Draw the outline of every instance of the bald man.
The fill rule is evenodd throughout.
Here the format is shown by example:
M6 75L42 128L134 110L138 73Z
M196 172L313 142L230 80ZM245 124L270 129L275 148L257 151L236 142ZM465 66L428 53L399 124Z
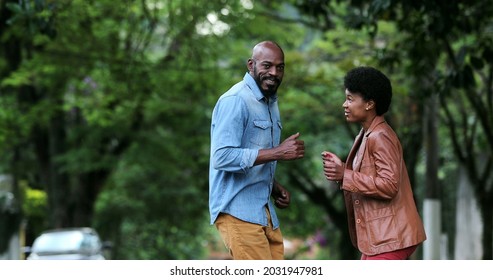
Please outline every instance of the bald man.
M275 178L277 161L286 161L304 158L304 142L299 139L299 133L290 136L280 144L282 126L278 106L278 89L283 79L285 66L284 53L280 46L272 41L263 41L254 46L251 57L247 61L248 72L244 75L243 80L234 85L218 99L213 111L211 126L211 138L209 188L210 225L215 225L221 236L233 259L262 260L275 260L284 259L284 245L275 206L280 209L288 207L290 202L290 193Z

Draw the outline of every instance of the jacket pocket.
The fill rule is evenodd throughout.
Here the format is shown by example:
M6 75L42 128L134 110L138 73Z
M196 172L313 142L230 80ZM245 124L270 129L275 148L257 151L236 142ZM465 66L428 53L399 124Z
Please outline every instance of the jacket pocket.
M389 244L390 243L394 243L398 241L398 233L395 227L395 215L392 207L384 207L386 208L374 209L366 212L366 218L368 229L369 240L371 245L372 246L376 247Z

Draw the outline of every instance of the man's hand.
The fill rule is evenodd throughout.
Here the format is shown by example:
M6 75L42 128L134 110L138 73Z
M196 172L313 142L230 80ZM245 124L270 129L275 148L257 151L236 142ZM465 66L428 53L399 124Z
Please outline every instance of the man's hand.
M286 190L283 186L276 181L275 180L272 195L273 199L274 197L274 203L278 208L283 209L288 207L290 203L290 192Z
M298 139L300 132L292 135L282 142L279 146L269 149L260 149L257 157L254 163L254 165L262 164L273 161L284 160L294 160L303 158L305 152L304 141Z
M303 158L305 152L304 141L299 139L300 134L299 132L297 133L292 135L286 139L276 148L279 155L279 159L282 160L293 160Z

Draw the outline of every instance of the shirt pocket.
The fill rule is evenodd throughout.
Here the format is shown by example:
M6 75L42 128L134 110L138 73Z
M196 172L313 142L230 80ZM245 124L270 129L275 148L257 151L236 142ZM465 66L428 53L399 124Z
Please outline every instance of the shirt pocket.
M261 148L269 148L271 147L272 139L272 122L265 120L254 120L253 123L253 133L250 138L250 142Z

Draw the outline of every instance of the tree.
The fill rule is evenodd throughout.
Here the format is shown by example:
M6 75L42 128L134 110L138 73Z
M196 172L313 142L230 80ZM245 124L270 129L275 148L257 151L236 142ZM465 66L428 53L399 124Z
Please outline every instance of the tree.
M293 1L293 5L301 12L295 16L278 12L285 4L270 3L270 7L264 14L283 22L294 22L308 27L311 31L311 42L303 47L303 55L295 64L307 66L295 74L296 98L309 94L310 102L296 102L297 108L305 108L310 111L310 119L305 115L297 116L295 123L310 132L310 143L317 152L309 154L310 161L289 171L292 182L316 204L321 207L342 235L338 247L341 259L355 259L357 255L348 238L345 214L341 197L334 186L328 186L326 180L321 177L320 152L328 148L342 155L349 151L351 142L360 128L348 124L340 116L343 99L342 78L345 72L354 67L363 64L379 65L386 68L393 81L394 91L398 96L393 103L392 110L386 117L399 134L404 147L406 162L413 185L415 185L416 167L420 160L418 151L422 145L422 132L421 128L424 104L422 100L416 97L421 92L407 90L411 83L402 73L396 63L400 53L392 50L402 37L392 24L379 23L380 33L376 34L354 28L348 30L347 26L354 18L348 5L322 1L305 2Z
M109 1L16 1L2 2L2 35L10 49L2 51L1 101L9 108L0 120L2 161L3 170L15 171L15 178L27 181L29 187L47 191L49 228L94 225L104 238L114 241L113 258L132 259L186 259L203 257L203 236L207 208L209 125L212 106L221 92L242 76L251 43L266 35L264 26L269 20L265 18L255 19L258 24L252 24L251 7L238 1L225 4L218 2L197 3L190 1L126 1L120 4ZM287 38L279 25L271 30L282 35L272 35L270 39ZM284 41L286 46L295 44L291 39ZM235 30L224 36L232 26Z
M423 85L428 85L421 94L423 100L433 92L440 95L442 123L448 127L456 158L467 170L478 200L484 225L483 238L483 259L492 259L493 214L491 206L493 197L492 174L493 163L492 130L493 118L492 111L492 67L488 62L492 60L492 38L491 33L493 8L488 1L393 1L384 0L380 1L351 1L349 5L352 12L348 17L348 26L355 28L365 28L372 35L378 34L378 21L383 20L395 23L404 36L396 49L386 48L386 53L400 52L409 63L407 69L409 74ZM326 29L330 27L332 13L331 2L323 1L312 1L298 6L319 26ZM484 164L478 165L479 154L485 155ZM404 60L398 59L396 63Z
M200 75L209 68L199 60L213 54L212 48L199 48L211 37L189 36L210 11L218 10L220 6L213 3L206 5L176 1L169 6L147 1L132 1L116 4L111 1L99 1L95 3L84 1L8 1L2 3L2 37L6 40L2 63L2 102L8 110L0 121L3 133L0 145L5 169L13 172L16 178L28 180L30 186L47 191L49 228L100 224L104 217L94 222L94 206L106 185L124 186L131 195L146 193L144 199L156 198L155 206L161 205L164 198L170 199L170 211L181 209L187 200L175 200L165 192L155 195L153 186L187 186L183 192L205 194L204 179L195 181L189 176L198 172L198 177L203 179L204 161L193 162L176 159L194 158L205 149L204 139L189 136L206 134L195 128L204 126L204 108L207 98L201 91L216 80ZM143 177L129 178L120 174L141 168ZM161 213L143 203L143 212L137 219L151 212L156 216ZM118 205L124 211L113 213L113 217L126 214L135 208ZM158 161L166 163L147 169L139 164ZM165 232L172 233L184 219L178 219L174 227L164 227ZM120 224L112 223L116 232L129 223L124 221ZM190 208L183 208L188 216L200 219L200 215L189 213ZM196 227L188 232L192 237L201 227ZM193 20L178 16L182 13L189 15ZM188 110L195 100L200 105ZM164 27L157 24L165 17ZM190 229L194 222L186 221ZM188 90L192 95L181 95ZM162 148L158 154L153 148ZM189 251L183 254L194 256ZM156 258L160 255L149 255Z
M209 240L207 209L209 131L211 110L219 95L243 76L252 41L275 39L285 48L287 61L286 78L282 86L283 136L300 131L309 148L304 161L279 164L279 178L293 193L293 206L280 214L286 236L310 236L319 231L324 232L330 245L328 258L357 259L357 251L350 245L341 196L322 177L320 152L329 149L344 155L359 128L345 124L340 115L343 91L340 87L343 74L358 63L380 63L396 81L399 97L388 117L403 140L407 165L413 181L419 159L425 96L437 89L466 97L459 81L467 81L467 71L445 72L445 56L436 55L437 44L411 27L422 27L418 8L424 0L403 12L404 4L392 4L386 1L374 1L368 6L365 1L352 1L353 6L331 1L257 1L211 1L207 2L134 0L116 3L111 1L3 1L0 12L0 34L3 39L0 62L0 101L3 107L0 113L0 168L31 188L47 191L49 227L88 225L96 227L103 237L114 242L113 258L122 259L199 259L205 256L204 240ZM469 40L483 56L477 59L464 55L464 63L475 62L472 71L488 77L484 56L489 48L485 38L482 44ZM465 103L447 102L451 117ZM406 27L405 15L418 22ZM410 36L417 36L416 44L410 44ZM361 27L348 30L342 26ZM485 133L480 128L473 133ZM457 50L456 40L451 49Z

